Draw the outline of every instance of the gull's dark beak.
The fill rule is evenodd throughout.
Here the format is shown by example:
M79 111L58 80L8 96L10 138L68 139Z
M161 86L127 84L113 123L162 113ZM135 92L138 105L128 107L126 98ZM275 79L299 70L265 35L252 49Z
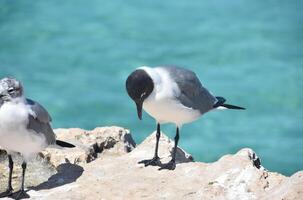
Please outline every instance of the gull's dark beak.
M138 117L141 121L142 119L142 108L143 102L141 101L137 101L139 102L136 102L137 111Z

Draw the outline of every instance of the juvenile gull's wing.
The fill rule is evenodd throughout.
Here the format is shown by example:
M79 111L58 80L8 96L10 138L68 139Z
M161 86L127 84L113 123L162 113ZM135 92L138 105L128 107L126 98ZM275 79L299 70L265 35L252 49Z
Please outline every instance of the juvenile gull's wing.
M50 125L51 120L52 120L50 116L44 107L39 104L39 103L34 101L30 99L26 99L26 104L30 107L31 111L31 112L28 117L29 118L29 122L28 123L27 128L33 130L38 134L42 134L45 136L47 144L49 145L51 144L55 144L56 140L55 134L54 133Z
M201 114L205 113L212 109L213 109L213 105L217 102L216 96L215 98L206 88L204 88L195 73L189 70L181 68L174 66L160 66L170 73L170 78L174 80L178 86L181 92L179 96L176 97L184 106L195 109L200 111Z
M35 116L34 117L38 119L40 122L47 123L51 122L52 120L49 114L44 107L37 102L34 101L30 99L26 99L26 104L29 105Z

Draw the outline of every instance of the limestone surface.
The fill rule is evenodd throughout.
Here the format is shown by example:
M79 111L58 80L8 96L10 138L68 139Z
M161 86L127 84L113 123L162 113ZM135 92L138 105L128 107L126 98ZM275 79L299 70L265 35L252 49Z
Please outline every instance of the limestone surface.
M60 200L70 199L74 200L93 199L107 200L118 199L213 199L231 200L242 199L246 200L263 199L303 199L303 171L298 172L290 177L287 177L277 173L268 171L262 167L260 160L253 150L247 148L239 150L236 154L224 156L216 162L210 163L194 162L193 157L180 148L177 149L177 167L174 171L163 170L159 171L159 166L151 166L145 167L137 162L142 160L152 158L155 144L155 132L151 135L137 147L128 130L118 127L104 127L88 131L80 129L56 129L58 139L70 142L77 146L73 149L60 149L50 148L40 154L29 166L26 183L30 199ZM162 133L160 141L159 154L162 163L169 162L174 142ZM0 192L5 190L7 178L7 163L5 153L0 150ZM14 185L17 191L21 174L18 166L14 176ZM16 160L21 159L15 155Z

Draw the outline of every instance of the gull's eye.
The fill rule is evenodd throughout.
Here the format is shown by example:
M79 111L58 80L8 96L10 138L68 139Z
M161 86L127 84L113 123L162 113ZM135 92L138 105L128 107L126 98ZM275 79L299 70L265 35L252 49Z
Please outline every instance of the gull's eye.
M10 93L13 93L15 91L13 90L15 89L11 88L7 90L9 94Z
M146 95L146 92L142 93L140 98L141 98Z

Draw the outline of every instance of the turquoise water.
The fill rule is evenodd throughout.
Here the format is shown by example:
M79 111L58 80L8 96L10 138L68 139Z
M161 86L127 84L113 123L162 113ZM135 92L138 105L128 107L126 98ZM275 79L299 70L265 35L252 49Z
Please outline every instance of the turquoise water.
M303 169L303 91L303 2L298 0L290 1L246 0L224 1L158 1L102 1L92 0L88 1L72 0L34 1L0 0L0 77L11 75L23 81L28 96L41 102L51 113L54 127L77 127L91 129L97 126L116 125L130 128L138 144L155 129L155 122L145 113L143 122L137 119L135 106L127 96L124 84L127 75L138 66L143 65L176 64L187 67L197 73L205 86L218 96L223 96L231 103L246 107L247 111L221 111L209 113L196 122L184 126L181 132L180 145L198 161L213 162L225 154L234 153L244 147L253 148L261 158L266 168L288 175ZM173 125L167 125L162 128L170 137L174 137L175 131Z

